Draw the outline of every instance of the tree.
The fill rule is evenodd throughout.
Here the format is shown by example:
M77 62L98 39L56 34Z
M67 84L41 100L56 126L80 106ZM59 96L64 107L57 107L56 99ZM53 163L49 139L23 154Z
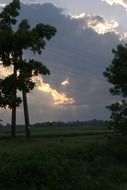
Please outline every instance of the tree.
M0 106L5 108L8 107L12 110L12 128L11 133L12 137L15 137L16 121L16 107L19 106L22 101L22 99L17 96L17 90L23 91L22 92L24 109L25 122L26 130L26 136L29 138L30 134L29 116L28 111L27 98L26 93L29 93L36 85L32 78L33 76L50 74L49 69L40 62L33 59L27 60L23 58L23 54L25 50L29 50L35 53L41 54L43 49L44 49L46 44L46 40L50 40L55 34L56 30L54 27L40 23L33 28L31 28L27 20L25 19L21 21L21 22L17 24L17 19L15 18L19 15L20 5L20 0L13 0L13 2L6 6L0 14L0 60L5 68L6 67L13 66L13 73L0 81Z
M127 103L126 99L127 95L127 45L118 45L117 48L112 50L114 57L111 64L107 67L105 73L104 71L104 75L107 79L112 85L112 86L110 89L110 93L113 95L118 95L123 97L124 99L118 102L114 103L110 106L107 106L107 108L111 110L111 122L115 130L121 133L122 134L127 134L127 124L126 126L127 120Z

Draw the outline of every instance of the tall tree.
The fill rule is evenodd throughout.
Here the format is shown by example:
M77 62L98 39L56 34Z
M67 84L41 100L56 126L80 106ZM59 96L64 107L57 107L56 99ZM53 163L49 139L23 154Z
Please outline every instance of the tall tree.
M106 106L111 110L111 116L112 124L116 131L117 131L123 134L127 134L127 124L126 126L127 120L127 103L126 99L127 95L127 45L118 45L117 48L112 50L114 57L111 64L107 67L105 73L104 71L104 75L107 79L112 85L112 86L110 89L110 93L113 95L122 96L124 99L118 102L114 103L110 106Z
M55 33L56 33L56 29L54 27L40 23L33 28L32 29L26 19L22 20L18 25L16 17L19 15L20 5L20 0L13 0L13 2L6 6L0 14L0 60L5 67L13 66L13 73L1 81L1 88L0 93L1 101L0 106L3 107L9 106L12 110L12 127L11 134L13 138L15 136L16 122L16 108L21 102L21 98L17 96L17 90L22 91L23 99L24 111L26 131L26 136L29 137L30 135L30 129L28 109L26 93L29 93L36 85L32 78L33 76L50 74L49 69L40 62L33 59L27 60L23 58L23 54L25 50L30 50L34 53L41 54L43 49L44 49L46 44L46 40L50 40ZM13 26L16 25L16 27Z

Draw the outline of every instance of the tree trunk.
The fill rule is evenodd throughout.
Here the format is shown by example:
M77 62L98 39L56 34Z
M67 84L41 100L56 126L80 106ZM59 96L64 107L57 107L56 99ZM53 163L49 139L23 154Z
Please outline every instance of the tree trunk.
M13 107L12 110L12 122L11 133L11 137L14 138L15 138L16 134L16 107Z
M16 134L16 87L14 87L13 96L13 100L12 105L13 103L12 114L12 120L11 133L11 137L14 138L15 138ZM17 72L17 70L15 66L14 67L13 73L15 78L16 78Z
M22 91L23 99L24 113L25 123L26 133L26 137L29 138L31 134L30 131L31 133L30 128L29 117L28 108L27 99L26 92L24 90Z

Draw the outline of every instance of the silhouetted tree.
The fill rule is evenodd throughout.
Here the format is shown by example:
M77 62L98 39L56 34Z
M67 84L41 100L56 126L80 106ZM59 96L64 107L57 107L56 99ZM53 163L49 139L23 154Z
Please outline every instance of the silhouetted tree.
M109 66L104 73L104 75L107 79L112 85L112 86L110 89L111 94L114 95L119 95L126 99L113 103L111 106L107 106L107 108L111 110L112 113L111 114L112 124L113 126L116 130L117 131L123 134L127 133L127 124L126 126L127 120L127 100L126 102L127 92L127 45L118 45L117 48L112 50L114 57L111 64Z
M5 78L1 80L0 85L0 106L5 108L8 106L12 111L12 128L11 133L12 137L15 137L16 121L16 107L20 105L21 101L21 98L17 96L17 90L22 91L24 110L25 121L26 131L26 136L29 137L30 135L30 129L28 109L26 93L29 93L36 85L32 78L32 77L40 74L45 75L50 73L47 67L40 62L33 59L27 60L23 58L23 52L28 49L35 53L41 54L43 49L44 49L46 44L46 40L50 40L56 32L55 28L49 25L45 25L41 23L37 24L34 28L31 28L27 20L26 19L22 20L18 25L16 17L19 15L20 5L20 0L13 0L13 2L6 6L0 14L0 60L5 68L6 67L13 66L13 73Z

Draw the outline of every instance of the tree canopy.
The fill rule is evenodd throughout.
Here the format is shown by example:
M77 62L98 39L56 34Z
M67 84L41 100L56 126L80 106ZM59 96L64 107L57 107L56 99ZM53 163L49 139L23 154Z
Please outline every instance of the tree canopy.
M22 56L25 50L29 50L35 53L41 54L46 45L46 41L51 39L55 35L56 31L54 27L47 24L38 23L35 27L31 28L28 21L24 19L18 24L17 16L19 15L20 7L20 0L14 0L10 4L6 6L0 14L0 60L4 67L13 66L13 73L8 76L4 79L0 79L0 106L4 108L9 107L12 111L12 136L15 136L16 116L16 107L19 106L22 101L21 97L17 97L17 90L22 91L23 95L24 110L26 126L28 129L29 125L28 110L26 94L30 92L36 85L32 78L34 76L51 74L48 68L40 62L31 58L32 59L26 59Z
M104 71L104 75L107 79L112 85L112 86L110 89L110 93L113 95L118 95L124 98L120 101L112 104L111 106L107 106L107 108L111 110L111 118L113 127L119 132L123 134L127 133L127 128L126 124L127 120L127 103L126 99L127 95L127 45L121 45L121 44L117 46L117 48L112 50L114 57L111 64L107 67L105 73Z

